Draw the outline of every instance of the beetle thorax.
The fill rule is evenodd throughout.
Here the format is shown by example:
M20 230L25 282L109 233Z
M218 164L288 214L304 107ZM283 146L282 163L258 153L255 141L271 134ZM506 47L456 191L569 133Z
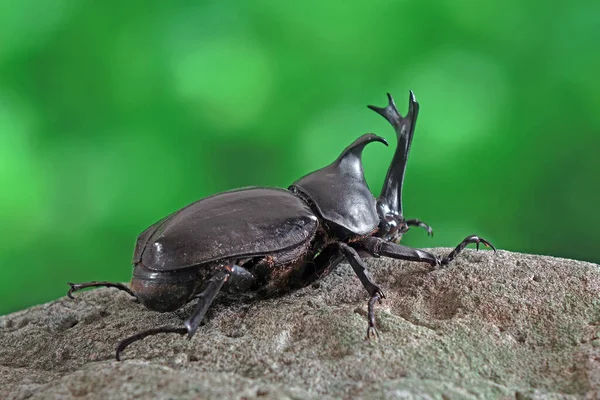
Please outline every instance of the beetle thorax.
M338 237L361 236L368 235L376 230L379 224L379 218L376 207L376 201L369 188L365 179L362 164L362 152L365 145L374 141L386 142L385 140L373 134L367 134L362 136L345 149L338 159L328 166L307 175L295 182L289 189L299 194L310 202L315 211L335 232L330 232Z

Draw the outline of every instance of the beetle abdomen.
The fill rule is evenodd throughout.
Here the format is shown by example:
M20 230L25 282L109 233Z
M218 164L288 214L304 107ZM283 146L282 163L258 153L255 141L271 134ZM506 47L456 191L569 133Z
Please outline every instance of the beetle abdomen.
M182 269L177 271L159 272L153 272L140 263L135 265L130 287L135 294L138 300L147 308L151 310L161 312L173 311L188 303L203 280L197 269Z

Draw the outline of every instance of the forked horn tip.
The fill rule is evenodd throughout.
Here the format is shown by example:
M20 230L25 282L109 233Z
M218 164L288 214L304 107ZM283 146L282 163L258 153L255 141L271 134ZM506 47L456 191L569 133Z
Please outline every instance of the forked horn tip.
M395 104L394 100L391 94L390 93L386 93L388 98L388 102L390 106L396 107Z
M379 112L378 110L381 110L381 108L376 106L371 105L367 105L367 109L368 108L374 111Z
M388 103L385 107L381 107L370 105L366 106L370 109L376 112L385 118L390 121L396 118L402 118L399 114L393 98L390 93L386 93L388 99Z

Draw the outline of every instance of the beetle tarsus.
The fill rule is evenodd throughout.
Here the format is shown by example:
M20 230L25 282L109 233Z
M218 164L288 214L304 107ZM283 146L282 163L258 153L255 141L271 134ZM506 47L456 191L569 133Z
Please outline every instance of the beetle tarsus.
M416 227L420 227L426 230L428 235L429 236L433 237L433 231L431 227L427 224L423 222L418 219L410 219L405 221L407 226L410 227L414 226Z
M104 282L93 281L91 282L77 284L70 282L66 282L70 287L67 293L67 297L74 299L72 293L79 290L86 288L93 287L112 287L126 292L133 297L137 299L137 297L129 287L125 285L120 283Z
M441 260L440 263L443 266L445 266L452 262L457 255L468 245L474 243L478 251L479 249L479 244L482 243L485 247L489 247L496 252L496 248L488 241L475 235L472 235L467 237L450 253Z
M155 335L161 333L176 333L181 335L185 335L188 332L186 328L180 327L165 326L162 327L150 329L140 332L125 339L120 342L117 347L115 356L117 361L121 361L121 353L131 344L144 338L148 336Z
M378 331L375 326L368 326L367 331L367 333L365 339L368 340L374 340L379 339L379 335Z
M377 339L379 336L376 326L375 312L374 308L377 301L381 302L382 297L380 293L375 293L370 299L368 303L368 325L366 339L370 340L371 339Z

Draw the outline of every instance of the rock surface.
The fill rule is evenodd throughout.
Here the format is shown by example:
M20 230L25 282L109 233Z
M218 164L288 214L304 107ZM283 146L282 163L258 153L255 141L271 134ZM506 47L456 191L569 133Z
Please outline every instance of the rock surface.
M116 342L146 328L179 324L191 310L191 305L174 313L149 312L124 293L108 288L79 293L74 301L66 297L0 318L0 399L51 398L182 398L313 399L333 398L436 399L568 399L600 398L600 266L590 263L514 253L466 250L449 268L432 271L424 264L381 259L368 261L370 272L388 297L378 307L376 313L380 336L378 341L365 341L367 294L346 264L312 286L275 299L239 302L222 299L210 309L206 322L191 341L174 333L151 336L126 348L122 363L113 360ZM446 253L448 249L433 249L438 256Z

